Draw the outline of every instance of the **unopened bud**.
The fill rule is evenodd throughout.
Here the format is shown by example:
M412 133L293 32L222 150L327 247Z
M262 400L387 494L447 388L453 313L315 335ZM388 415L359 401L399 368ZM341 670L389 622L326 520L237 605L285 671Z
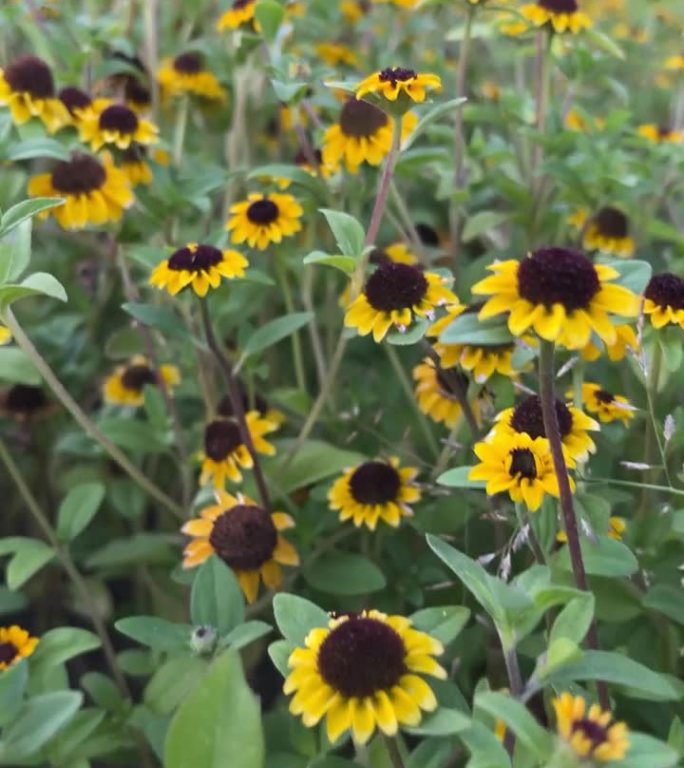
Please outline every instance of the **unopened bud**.
M214 627L206 625L202 625L194 628L191 636L190 643L191 649L196 653L202 655L207 655L213 652L215 648L217 640L217 632Z

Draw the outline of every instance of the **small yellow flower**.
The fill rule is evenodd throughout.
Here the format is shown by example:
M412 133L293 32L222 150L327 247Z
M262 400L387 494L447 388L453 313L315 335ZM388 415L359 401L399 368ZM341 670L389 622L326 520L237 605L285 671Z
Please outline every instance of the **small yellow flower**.
M90 144L92 150L97 151L106 146L114 146L123 150L127 149L134 143L145 145L155 144L158 140L158 128L146 118L141 117L133 110L124 104L113 103L106 100L99 100L94 103L94 108L84 113L79 122L79 133L81 141Z
M577 0L537 0L537 2L528 4L522 7L520 11L524 18L534 26L541 27L548 24L557 34L568 32L575 34L592 26L591 19L584 13L580 11Z
M83 117L89 114L94 108L95 103L88 93L77 87L72 86L68 86L61 89L58 93L58 97L69 113L73 125L78 127Z
M251 247L264 250L272 243L280 243L283 239L300 231L302 227L301 220L303 209L294 197L288 194L272 193L266 194L254 193L249 195L248 199L231 206L230 210L231 216L226 225L226 229L231 232L232 243L247 243Z
M665 69L671 71L684 71L684 54L677 54L667 58L664 65Z
M210 288L215 289L219 287L223 278L232 279L244 277L248 263L247 259L235 250L221 250L211 245L191 243L174 252L169 258L159 263L150 276L149 283L157 288L167 290L171 295L175 295L190 285L198 296L205 297Z
M282 565L295 566L299 564L299 557L293 546L281 535L281 531L294 527L294 520L283 512L268 513L249 498L240 494L233 496L219 489L215 494L216 503L202 509L200 517L183 524L181 531L192 538L184 550L183 568L188 569L196 567L215 554L233 570L248 603L256 601L261 580L268 589L278 590L282 584Z
M289 707L291 713L302 717L305 726L314 727L325 717L328 740L333 744L345 731L350 730L355 743L366 744L378 727L386 736L395 736L402 725L417 726L422 718L422 711L431 712L437 708L437 699L422 675L445 679L447 672L432 658L444 652L441 643L412 627L409 619L369 610L356 614L344 614L330 620L328 627L313 628L305 638L304 647L295 648L287 661L291 671L285 681L284 693L294 694Z
M414 70L398 67L384 69L369 76L358 85L356 92L357 100L368 94L379 94L391 102L395 102L400 94L404 93L410 100L420 103L425 101L427 91L432 90L440 91L442 87L441 80L435 73L418 74Z
M354 24L361 20L365 16L366 12L363 0L341 0L340 5L340 10L342 15L347 22Z
M236 29L241 26L252 23L254 19L256 0L233 0L231 8L224 13L219 19L216 25L216 29L220 32L230 29Z
M0 106L7 106L11 113L13 122L17 125L22 125L35 116L44 124L49 133L53 133L62 127L70 123L71 119L69 112L65 106L56 96L52 72L46 63L38 57L27 55L16 59L4 69L0 69Z
M6 670L12 665L18 663L23 659L32 655L40 640L35 637L31 637L28 631L16 625L12 625L8 627L0 627L0 672Z
M583 231L582 246L588 250L595 250L625 258L631 257L635 249L635 243L629 233L630 223L626 215L620 210L611 206L604 206L591 216L583 208L567 219L576 229Z
M556 713L558 733L561 739L569 745L579 758L605 763L622 760L629 750L628 730L625 723L614 721L612 712L602 710L598 704L592 704L589 708L583 697L564 692L552 701Z
M132 187L140 185L150 185L153 180L153 176L151 168L145 159L145 153L143 148L136 145L133 145L123 152L121 156L121 164L120 169L127 177Z
M10 330L4 325L0 322L0 346L8 344L12 339L12 335Z
M408 9L412 9L416 7L421 0L370 0L374 4L392 4L398 7Z
M666 143L674 143L678 144L682 142L684 135L683 131L676 130L664 125L658 125L654 123L639 125L638 132L639 136L653 143L659 144Z
M609 528L607 534L609 537L615 540L621 541L623 537L623 533L625 532L627 525L623 518L616 516L611 516L609 519Z
M126 364L116 368L114 372L106 378L103 387L103 396L106 402L111 404L134 407L142 406L144 402L144 389L145 385L158 386L160 376L167 388L172 389L180 383L179 369L172 365L160 365L158 372L154 370L147 359L141 355L136 355Z
M322 41L316 44L315 51L318 57L324 62L332 67L337 67L343 64L352 67L358 66L358 57L350 48L343 44Z
M468 392L469 381L467 376L458 370L450 370L448 377L443 370L437 366L433 358L427 357L413 369L413 377L416 381L415 395L420 411L428 416L436 423L443 423L450 429L456 426L462 416L462 410L459 399L454 390L451 379L454 378L459 381L464 394Z
M609 423L619 419L626 425L634 416L636 410L625 397L608 392L596 383L585 382L582 387L583 402L588 412L596 414L602 423ZM571 396L572 392L568 392L566 396Z
M188 94L215 101L224 101L226 97L226 91L220 84L215 75L204 67L204 58L201 54L194 52L188 52L179 55L172 59L165 59L156 75L164 96L179 96Z
M684 279L671 273L663 273L652 276L644 292L644 304L643 308L644 314L648 316L654 328L659 329L669 324L684 327Z
M352 520L356 527L364 525L371 530L375 530L379 519L393 527L398 527L402 518L414 515L410 504L420 501L421 493L414 481L419 471L412 467L401 468L398 458L392 457L387 461L370 461L345 470L342 476L337 479L329 491L328 499L331 510L339 511L340 521Z

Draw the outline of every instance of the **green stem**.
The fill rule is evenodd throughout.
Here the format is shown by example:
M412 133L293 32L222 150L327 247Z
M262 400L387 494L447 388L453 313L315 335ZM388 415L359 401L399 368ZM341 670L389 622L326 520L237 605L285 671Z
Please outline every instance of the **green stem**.
M454 450L454 443L462 425L463 421L459 416L459 418L446 439L442 450L431 474L431 478L434 482L444 471Z
M575 408L583 409L583 386L586 366L584 360L580 357L572 370L573 396L573 403Z
M276 275L283 297L287 312L291 315L295 310L287 273L287 265L284 256L280 253L276 255L275 263ZM303 392L307 393L306 379L301 340L300 334L297 330L291 337L294 369L298 388Z
M14 315L11 309L7 307L4 317L4 321L11 331L14 339L20 348L26 353L53 393L87 435L96 441L101 447L129 476L137 484L150 496L180 519L184 519L183 509L145 476L111 440L104 435L63 386L61 382L26 334Z
M405 768L405 764L401 752L397 737L389 737L382 733L382 740L393 768Z
M681 490L666 486L662 486L654 484L636 482L620 480L609 478L584 478L583 481L590 484L604 484L643 489L645 488L651 490L658 491L675 496L680 496L684 497L684 490Z
M662 348L656 339L654 347L646 390L649 414L651 425L656 441L662 464L665 476L668 486L672 486L666 459L665 449L655 411L654 400L657 394L662 364Z
M414 224L409 210L393 179L390 184L390 193L402 225L401 229L408 237L417 258L425 265L427 261L425 251L422 242Z
M146 64L151 76L150 81L152 100L152 115L156 119L159 108L159 90L156 75L158 67L158 31L157 27L158 9L158 0L141 0L144 25L144 45Z
M527 508L525 504L516 502L515 505L516 516L522 531L527 525L528 533L528 542L536 560L541 565L546 565L546 558L531 521L529 515Z
M182 160L189 113L189 100L188 96L182 96L177 105L176 116L173 139L172 160L173 166L177 168L180 166Z

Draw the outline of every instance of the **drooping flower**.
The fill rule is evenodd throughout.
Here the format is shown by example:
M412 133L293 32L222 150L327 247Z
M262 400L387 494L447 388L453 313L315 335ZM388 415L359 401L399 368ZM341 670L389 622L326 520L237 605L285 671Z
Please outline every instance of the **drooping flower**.
M134 407L142 406L144 402L144 389L145 385L158 386L160 376L168 390L172 389L180 383L180 376L178 368L172 365L161 365L157 371L152 367L148 359L141 355L135 355L124 365L118 366L111 375L106 378L103 385L103 395L106 402L111 404Z
M419 74L415 70L399 67L390 67L370 75L359 84L356 90L356 98L360 99L367 94L378 94L391 102L396 101L400 94L404 93L411 100L419 103L424 102L428 91L433 90L439 91L442 87L441 80L438 75L430 73Z
M53 76L49 66L40 58L30 55L25 55L15 60L5 68L0 70L0 106L7 106L11 113L13 122L17 125L22 125L35 116L44 124L49 133L53 133L70 122L70 115L63 103L56 97Z
M92 151L98 151L106 146L114 146L123 150L127 149L134 143L145 145L155 144L158 140L158 129L152 122L141 116L125 104L113 103L106 100L98 100L91 109L84 113L79 122L79 134L82 141L90 144Z
M211 245L205 244L190 243L177 250L166 259L156 266L149 279L150 284L173 295L177 294L189 285L199 297L205 297L210 288L217 289L224 278L229 280L243 277L248 264L247 259L235 250L221 250Z
M634 417L636 410L624 396L614 394L604 389L598 383L584 382L582 387L583 402L588 412L596 414L601 422L609 423L619 419L626 425ZM566 395L571 396L570 391Z
M18 663L23 659L32 655L39 642L39 638L30 636L29 632L17 625L0 627L0 672L4 671L14 664Z
M652 276L644 292L644 304L643 308L644 314L648 316L653 327L659 329L669 324L676 325L684 328L684 279L671 273L660 273Z
M294 694L289 707L292 714L301 716L305 726L314 727L325 717L328 738L333 744L345 731L350 730L354 741L359 744L367 743L377 728L389 736L394 736L402 725L415 726L420 723L423 711L430 712L437 708L437 698L422 676L428 675L441 679L446 679L446 671L432 658L444 652L441 643L426 634L413 628L409 619L399 616L389 616L374 609L357 614L344 614L331 619L327 628L315 628L306 636L303 647L295 648L287 662L291 670L284 684L285 694Z
M157 78L164 96L179 96L188 94L214 101L224 101L226 97L226 92L214 74L205 67L204 58L199 52L187 52L170 59L164 59L157 74Z
M226 225L226 229L231 232L231 239L233 243L247 242L249 246L264 250L272 243L280 243L283 239L300 231L302 227L301 220L303 209L294 197L288 194L273 193L265 194L254 193L249 195L248 200L233 204L230 209L231 216Z
M576 228L583 231L582 246L588 250L595 250L625 258L632 257L636 245L629 233L629 218L620 210L611 206L604 206L591 216L586 210L581 210L574 214L569 220Z
M567 743L579 758L606 763L621 760L626 756L630 745L627 726L624 722L616 722L611 712L604 710L596 703L589 706L583 697L564 692L552 701L556 714L558 733L562 740Z
M575 34L592 26L591 18L581 11L577 0L537 0L537 2L528 4L522 7L520 11L524 18L534 26L541 27L548 24L556 33L562 33L569 32Z
M416 381L415 395L420 411L428 416L436 423L443 423L450 429L456 426L462 415L462 409L459 398L454 390L453 378L460 385L464 395L468 392L469 378L459 370L453 370L446 372L436 364L432 358L426 357L413 369L413 377Z

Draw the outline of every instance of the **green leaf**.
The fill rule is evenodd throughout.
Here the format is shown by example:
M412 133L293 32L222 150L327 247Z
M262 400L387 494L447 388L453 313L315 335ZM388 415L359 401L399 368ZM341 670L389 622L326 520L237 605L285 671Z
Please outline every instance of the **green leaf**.
M26 160L36 158L48 158L62 161L69 160L71 156L69 150L59 142L53 139L44 137L15 142L5 154L5 159L13 161Z
M470 344L482 346L507 344L513 343L514 339L507 328L506 321L503 316L480 321L476 313L464 313L451 322L440 335L439 341L448 344Z
M109 417L98 420L98 426L105 436L121 448L142 454L162 453L168 450L165 434L158 430L151 429L150 424L124 417Z
M470 727L458 735L470 752L471 756L466 768L510 768L511 762L503 745L491 730L482 723L473 720Z
M541 727L523 704L508 695L497 692L486 691L476 694L474 703L475 707L484 711L496 719L501 719L525 747L540 761L545 761L549 758L553 743L550 733Z
M419 136L433 123L443 116L462 106L468 99L460 97L439 104L426 113L420 120L413 131L402 146L402 152L406 152L414 143Z
M41 211L48 210L64 202L62 198L39 197L21 201L4 212L0 220L0 237L4 236L18 226L24 221L30 219Z
M176 560L176 550L171 548L169 536L163 534L141 533L131 536L111 540L101 548L90 555L86 560L86 565L91 568L119 568L142 564L168 564Z
M614 57L624 61L626 57L624 52L616 42L608 35L593 27L586 30L587 38L598 47Z
M653 271L652 265L645 261L631 259L627 260L623 259L601 259L600 263L608 266L616 270L621 275L615 282L632 291L637 294L642 294L650 279Z
M626 577L636 573L639 566L636 558L629 548L623 543L606 536L599 536L596 543L583 538L580 545L587 574L599 576ZM568 547L564 546L560 549L555 558L554 563L557 567L567 571L573 571Z
M261 352L288 337L310 322L315 315L311 312L299 312L285 315L267 323L259 328L249 337L244 345L240 358L236 366L236 370L240 369L247 358Z
M235 650L238 650L248 645L257 639L273 631L273 629L269 624L256 620L254 621L248 621L233 629L221 640L222 644Z
M228 650L213 663L202 681L180 707L172 720L167 734L164 753L164 768L226 768L262 768L265 750L259 702L246 683L239 654L235 651Z
M7 566L6 575L7 586L12 590L17 590L55 557L55 550L38 539L25 539L20 545L16 547L14 555Z
M630 746L626 758L612 763L613 768L673 768L680 765L680 756L676 750L661 741L656 739L649 735L630 731L629 736Z
M410 727L404 727L403 729L412 734L420 736L448 736L454 734L459 733L471 725L471 719L461 711L444 707L440 707L438 710L425 716L419 725Z
M684 602L682 599L682 592L681 588L665 584L657 584L650 589L643 600L643 606L652 610L658 611L679 624L684 626Z
M192 626L185 624L177 624L155 616L134 616L118 620L114 626L121 633L141 644L158 651L168 652L185 650L189 649L189 643L192 630Z
M87 630L75 627L61 627L50 630L42 635L31 660L32 666L43 665L45 668L65 663L71 659L99 648L101 643L97 635Z
M0 728L6 725L14 719L21 705L28 681L28 663L25 659L5 669L0 676Z
M17 226L12 235L0 242L0 283L9 283L20 278L30 263L33 225L32 218L24 220Z
M268 653L271 660L276 668L284 678L289 674L288 660L293 650L293 646L286 640L278 640L271 643L268 648Z
M321 182L316 176L312 176L309 172L293 164L279 163L281 164L270 164L263 166L259 166L250 171L247 177L249 180L256 179L258 180L283 178L288 179L295 184L298 184L305 187L312 192L317 193L321 191ZM280 101L286 101L284 98Z
M267 475L273 478L281 492L286 493L308 486L335 475L347 468L363 461L365 457L359 453L345 450L319 440L307 440L301 447L291 461L288 458L289 450L295 440L278 441L278 455L267 463Z
M28 276L19 284L7 284L0 287L0 309L6 308L19 299L40 295L44 295L65 302L67 301L67 295L63 286L54 276L48 273L39 272Z
M281 4L272 0L259 0L256 4L254 13L256 20L261 27L261 32L267 41L272 42L275 38L277 34L284 17L284 9Z
M494 229L510 218L510 214L502 213L494 211L481 211L467 218L463 233L463 241L469 242L488 232L490 230Z
M549 638L549 645L560 638L564 638L579 645L584 638L590 626L594 613L594 596L589 592L568 602L558 615L552 627Z
M365 244L365 233L364 229L357 219L350 215L342 212L323 208L319 211L324 215L342 254L346 256L352 257L356 260L362 254Z
M84 483L71 489L61 504L58 511L56 531L59 538L63 541L70 541L76 538L91 522L98 510L104 498L106 490L104 485L100 483Z
M303 645L305 637L311 629L318 627L327 627L330 617L324 610L307 599L291 594L281 593L274 596L273 605L274 616L280 632L289 643L295 646Z
M303 570L304 580L313 588L329 594L342 595L362 595L383 589L386 585L386 580L381 570L369 559L361 555L353 553L340 551L332 551L319 558L311 565Z
M355 270L357 263L357 259L351 256L346 256L341 254L331 255L321 251L316 250L309 253L303 260L303 264L320 264L333 267L341 271L347 275L351 275Z
M157 330L161 331L165 334L178 338L189 339L190 335L182 320L173 310L166 306L158 306L149 304L133 303L128 303L122 304L122 309L136 320L141 323Z
M38 386L43 382L40 374L28 356L18 347L10 346L8 347L0 347L0 379L12 383L25 384L33 386Z
M482 489L486 488L486 481L468 480L468 476L472 468L471 466L465 466L448 470L442 474L437 479L437 483L446 487Z
M445 645L453 641L461 631L470 617L470 610L462 606L439 606L420 610L410 616L415 627L435 638Z
M243 596L237 580L230 568L219 557L211 557L200 566L193 582L191 596L191 620L194 625L207 625L216 628L220 635L228 633L243 622L245 613Z
M403 332L395 328L390 331L386 337L388 343L399 346L407 346L416 344L424 337L430 324L428 320L424 318L416 318L408 329Z
M206 660L196 656L185 654L170 658L158 668L145 689L144 696L145 704L157 714L167 716L172 715L181 704L185 702L203 680L209 666Z

